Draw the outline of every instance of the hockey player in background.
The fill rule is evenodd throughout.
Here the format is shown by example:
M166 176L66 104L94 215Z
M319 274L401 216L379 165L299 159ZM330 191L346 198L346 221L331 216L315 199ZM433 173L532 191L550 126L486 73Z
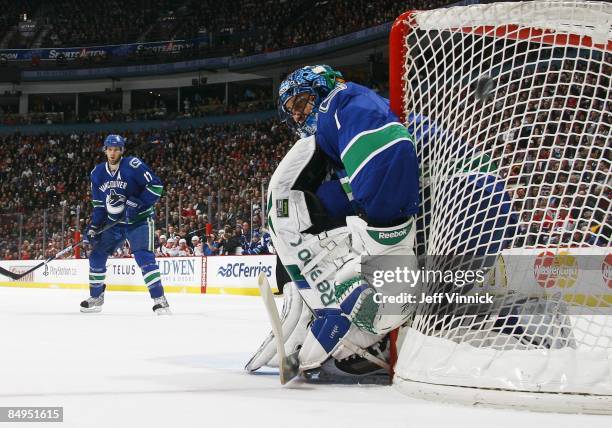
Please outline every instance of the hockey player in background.
M89 273L90 297L81 303L81 312L100 312L104 302L106 263L108 257L127 240L130 244L131 252L140 268L146 285L153 301L153 311L158 315L170 313L153 251L155 203L159 200L163 190L161 181L144 162L133 156L123 156L125 148L125 139L118 135L108 135L104 142L104 151L108 161L98 164L92 171L90 177L93 209L90 223L84 239L93 247L89 259L90 269ZM118 223L104 232L98 233L105 225L114 222Z
M388 101L366 87L345 81L340 73L325 65L303 67L290 74L279 86L279 112L282 118L300 137L279 165L270 182L268 193L269 228L274 247L292 279L295 288L285 292L284 330L289 332L285 346L289 353L299 348L300 371L307 373L323 369L341 375L366 375L382 368L387 357L385 335L405 322L406 316L401 307L391 311L373 300L374 289L365 282L360 273L360 257L367 255L414 255L415 219L419 206L419 168L413 138L390 109ZM250 371L274 363L273 339L271 335L245 368ZM369 358L355 359L355 350L364 355L364 349ZM402 290L389 290L394 295Z

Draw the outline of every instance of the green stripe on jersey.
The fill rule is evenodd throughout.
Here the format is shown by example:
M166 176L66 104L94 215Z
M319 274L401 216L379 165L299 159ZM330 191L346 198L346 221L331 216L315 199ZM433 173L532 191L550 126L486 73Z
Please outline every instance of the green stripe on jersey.
M293 281L304 280L305 278L301 275L300 270L300 268L296 265L285 265L287 272Z
M146 283L150 283L154 278L158 278L160 277L160 273L158 269L154 269L156 270L151 271L146 274L145 274L143 278Z
M274 235L276 235L276 234L272 221L271 210L273 205L272 196L272 192L270 192L267 208L268 224L270 228Z
M497 165L491 158L488 154L484 153L479 153L471 158L463 159L457 162L455 166L455 171L459 172L460 171L466 173L476 172L487 173L495 173L498 169Z
M155 282L159 281L160 279L160 274L161 273L157 272L153 275L148 276L145 280L145 285L148 286L149 286Z
M397 122L392 122L378 129L362 132L352 139L341 155L342 161L348 176L353 180L359 172L367 163L373 157L387 148L403 140L413 141L412 137L404 126Z
M146 185L146 189L152 193L158 196L161 196L163 192L163 186L159 185Z

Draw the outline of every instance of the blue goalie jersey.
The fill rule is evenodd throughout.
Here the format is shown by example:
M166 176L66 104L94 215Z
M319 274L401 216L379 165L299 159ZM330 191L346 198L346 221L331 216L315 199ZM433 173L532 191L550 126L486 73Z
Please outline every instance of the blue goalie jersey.
M99 163L90 173L93 209L92 218L92 225L102 225L107 218L110 222L122 219L125 208L125 204L128 199L139 201L138 216L128 223L136 223L154 216L155 210L154 206L161 196L163 191L163 185L161 181L144 162L135 157L128 156L121 159L117 170L113 172L109 169L107 162Z
M316 192L331 216L350 215L348 204L339 202L338 196L343 190L358 212L364 215L370 224L387 224L403 218L417 214L419 206L419 171L414 139L391 110L388 101L366 87L350 82L345 84L340 84L320 103L317 123L316 142L331 161L343 177L338 181L336 186L328 182L324 190Z

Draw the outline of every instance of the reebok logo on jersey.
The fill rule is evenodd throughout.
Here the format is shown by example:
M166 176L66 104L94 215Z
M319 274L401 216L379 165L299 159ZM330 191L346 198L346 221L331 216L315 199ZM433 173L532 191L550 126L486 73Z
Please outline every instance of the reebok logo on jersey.
M386 239L399 237L406 236L407 234L407 229L402 229L402 230L391 232L379 232L379 234L378 238L381 239Z
M385 245L394 245L398 243L407 236L410 231L412 227L412 222L406 226L396 230L387 232L381 231L369 230L367 231L370 237L380 244Z

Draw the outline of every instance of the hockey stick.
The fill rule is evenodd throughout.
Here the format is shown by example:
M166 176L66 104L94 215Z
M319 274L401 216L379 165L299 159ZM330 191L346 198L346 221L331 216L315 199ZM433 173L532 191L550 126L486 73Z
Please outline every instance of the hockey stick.
M287 357L284 347L284 340L282 332L282 328L277 308L265 273L261 273L258 278L258 284L265 307L268 314L269 318L276 341L277 352L279 359L279 372L281 385L284 385L298 375L299 371L298 350Z
M76 243L72 244L64 249L35 266L26 271L22 273L15 273L1 267L0 268L0 274L8 277L14 280L18 280L22 278L59 257L80 246L84 243L84 238ZM95 234L99 235L108 230L120 222L122 220L118 220L107 225Z
M363 358L384 369L392 376L393 375L391 366L385 361L373 355L365 349L364 349L353 343L345 339L341 339L341 341L344 346L355 354Z

